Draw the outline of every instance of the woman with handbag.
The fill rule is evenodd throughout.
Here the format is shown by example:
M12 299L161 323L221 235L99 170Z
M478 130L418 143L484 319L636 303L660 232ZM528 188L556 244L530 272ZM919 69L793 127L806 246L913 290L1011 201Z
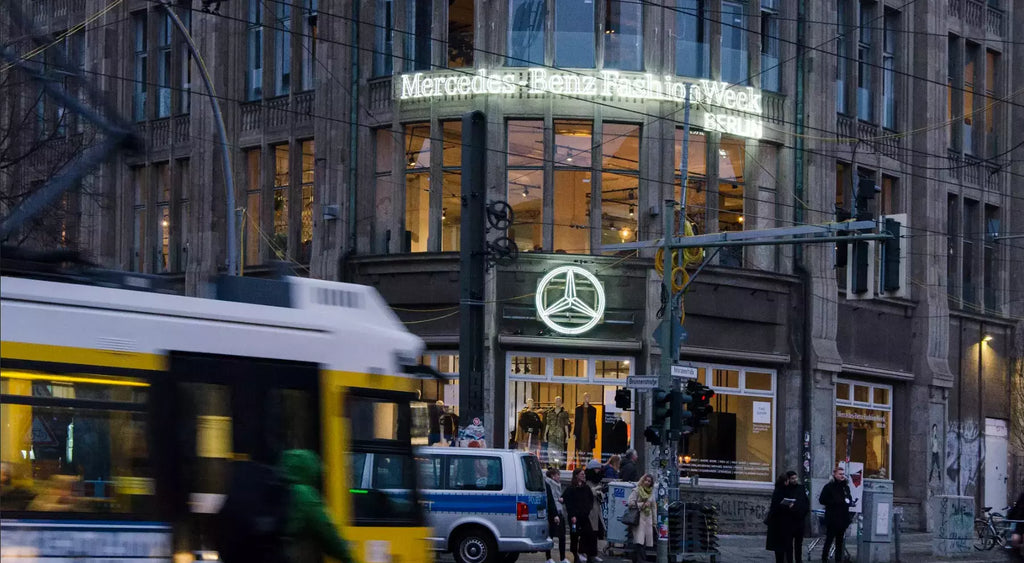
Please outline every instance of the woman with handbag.
M634 546L634 562L638 563L644 560L644 551L646 547L654 547L654 519L656 503L656 498L654 494L654 478L649 474L645 474L638 482L627 502L627 512L622 518L623 523L630 527Z

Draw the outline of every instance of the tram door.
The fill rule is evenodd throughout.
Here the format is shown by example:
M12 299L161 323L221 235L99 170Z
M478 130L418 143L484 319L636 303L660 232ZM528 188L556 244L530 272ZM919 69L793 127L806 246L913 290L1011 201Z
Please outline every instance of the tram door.
M175 523L175 551L214 550L212 518L223 504L231 477L231 461L251 461L275 465L282 451L299 448L319 451L318 368L317 364L240 357L175 353L170 353L170 368L153 405L161 454L158 458L161 488L158 492L163 507Z

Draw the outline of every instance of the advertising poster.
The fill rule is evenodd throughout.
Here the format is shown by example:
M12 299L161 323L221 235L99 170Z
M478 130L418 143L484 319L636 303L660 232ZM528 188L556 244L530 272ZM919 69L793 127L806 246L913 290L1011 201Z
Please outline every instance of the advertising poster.
M862 513L863 483L864 464L861 462L845 462L846 474L850 484L850 488L854 503L850 510L851 512L858 513Z

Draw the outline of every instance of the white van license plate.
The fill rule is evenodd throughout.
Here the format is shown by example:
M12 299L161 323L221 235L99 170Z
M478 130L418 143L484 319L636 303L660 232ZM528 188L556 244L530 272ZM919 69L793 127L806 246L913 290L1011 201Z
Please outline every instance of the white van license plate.
M542 519L546 518L546 509L542 508L541 508L539 509L538 510L538 519Z

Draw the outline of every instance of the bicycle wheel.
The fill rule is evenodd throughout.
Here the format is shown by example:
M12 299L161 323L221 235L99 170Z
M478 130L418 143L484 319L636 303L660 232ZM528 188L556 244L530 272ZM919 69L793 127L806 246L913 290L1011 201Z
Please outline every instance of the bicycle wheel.
M976 550L981 551L990 550L995 546L996 542L987 520L979 519L975 519L975 541L973 546Z

